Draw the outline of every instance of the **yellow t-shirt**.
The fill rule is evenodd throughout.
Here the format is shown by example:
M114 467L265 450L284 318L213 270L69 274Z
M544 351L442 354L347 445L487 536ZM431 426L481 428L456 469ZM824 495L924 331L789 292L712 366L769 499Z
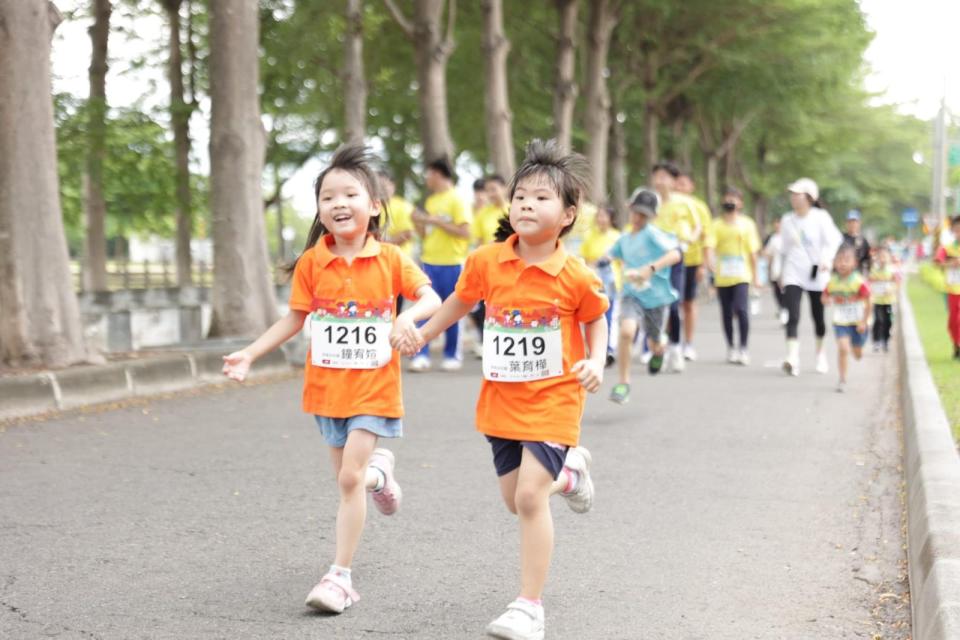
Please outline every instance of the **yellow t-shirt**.
M597 213L597 206L589 202L583 202L580 207L572 229L564 239L565 243L570 246L577 245L582 242L588 230L594 227Z
M595 224L586 231L580 247L580 254L588 264L593 263L606 255L621 235L620 231L612 227L602 232ZM621 285L621 276L622 270L620 261L614 261L612 265L614 278L618 291Z
M428 225L423 241L421 259L424 264L451 266L463 264L469 251L470 238L455 236L434 225ZM472 222L472 215L464 205L453 187L445 191L433 194L426 199L425 209L428 214L454 224L465 224L469 226Z
M662 230L675 235L680 243L685 254L690 244L699 238L702 230L698 218L695 205L690 197L680 193L671 193L668 201L660 206L657 216L652 220L653 224Z
M390 198L387 204L388 210L388 218L386 230L387 237L392 237L402 233L415 231L415 226L412 219L412 214L415 206L400 196L395 195ZM411 257L414 255L415 244L412 239L398 245L405 254Z
M495 240L495 234L499 224L500 219L509 213L509 205L505 203L502 205L488 204L476 210L473 215L472 232L473 240L479 245L487 244Z
M688 196L694 206L697 221L701 229L700 237L695 241L690 244L687 250L684 254L684 264L687 266L699 266L703 264L704 260L703 249L706 247L712 247L711 229L712 219L709 207L700 199L692 196Z
M898 274L888 265L884 268L875 265L869 272L869 287L873 304L880 305L892 305L895 303L898 283Z
M760 240L755 223L751 218L738 214L734 222L728 222L722 217L716 218L711 224L712 234L716 247L715 283L718 288L753 282L753 271L751 258L760 248Z

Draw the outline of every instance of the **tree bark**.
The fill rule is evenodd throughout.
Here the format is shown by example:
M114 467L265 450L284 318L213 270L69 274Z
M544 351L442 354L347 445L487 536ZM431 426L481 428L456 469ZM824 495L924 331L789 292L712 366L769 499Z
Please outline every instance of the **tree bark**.
M62 17L55 6L45 0L0 0L0 107L0 215L0 362L12 366L31 365L64 366L86 358L78 301L74 291L60 205L50 70L50 45L53 32Z
M599 205L605 203L607 191L606 171L608 154L610 97L606 78L608 74L607 62L612 32L616 22L616 15L612 0L594 0L590 6L585 90L586 104L585 118L586 148L586 156L591 163L592 173L592 201Z
M363 0L347 0L347 27L344 64L345 122L343 141L350 143L360 143L364 141L366 127L367 91L364 73L363 52Z
M414 6L414 20L410 23L392 0L383 0L397 23L413 44L417 75L421 134L424 152L424 159L428 162L441 158L454 161L454 146L450 131L448 116L446 77L447 63L455 45L453 34L456 12L456 0L416 0ZM447 11L446 33L442 32L441 23L445 7Z
M251 336L261 333L278 318L276 297L270 275L261 186L265 146L265 134L260 118L258 88L258 0L210 0L210 85L212 106L210 150L211 166L211 201L214 253L213 320L211 335Z
M708 152L704 154L705 158L705 191L706 201L711 211L718 211L718 187L718 165L721 158L714 152Z
M643 84L646 97L644 101L643 126L643 144L645 171L649 172L654 165L660 161L659 154L659 107L654 96L656 85L659 63L655 52L649 51L646 57L643 68Z
M110 0L93 0L94 22L88 30L92 46L91 62L88 72L89 83L87 152L84 179L85 196L84 205L86 222L84 288L88 290L99 291L107 290L105 219L106 213L103 179L103 166L106 155L106 116L107 108L105 84L108 67L108 41L112 8Z
M574 112L578 90L575 78L575 42L578 17L579 0L556 0L560 29L558 37L556 63L556 81L553 102L553 113L555 137L563 152L568 153L572 150L572 135Z
M628 192L627 175L627 146L625 129L623 123L618 119L615 105L611 105L610 118L610 134L611 138L609 164L610 177L612 196L610 204L614 209L616 222L622 225L626 220Z
M191 144L189 129L189 123L192 107L185 102L182 63L181 25L180 12L183 0L164 0L163 4L169 21L169 48L168 75L170 86L170 108L172 126L174 137L176 175L176 263L177 285L183 287L192 286L192 261L190 247L192 235L192 210L189 159Z
M483 23L483 48L486 70L485 108L487 144L490 161L496 173L508 177L515 172L515 159L512 130L512 114L510 110L507 81L507 59L511 45L504 34L502 0L482 0Z

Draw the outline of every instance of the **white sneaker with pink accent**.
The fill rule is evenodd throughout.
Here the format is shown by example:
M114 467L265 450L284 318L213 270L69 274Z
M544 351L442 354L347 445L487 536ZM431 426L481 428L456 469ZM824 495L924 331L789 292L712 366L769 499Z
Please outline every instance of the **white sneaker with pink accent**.
M521 599L517 599L508 606L506 612L488 625L486 631L489 636L506 640L543 640L545 633L545 624L543 607Z
M380 471L384 477L384 482L381 490L372 492L372 498L378 510L385 515L392 515L399 509L402 498L402 491L394 476L395 459L393 453L387 449L378 448L373 451L368 465Z
M333 572L328 572L306 597L306 606L322 611L340 613L361 599L348 580Z
M594 496L594 485L590 473L590 467L592 463L592 457L590 453L585 447L577 446L568 450L563 468L576 472L578 476L576 486L569 492L565 492L561 494L567 501L569 508L576 513L585 513L591 509Z

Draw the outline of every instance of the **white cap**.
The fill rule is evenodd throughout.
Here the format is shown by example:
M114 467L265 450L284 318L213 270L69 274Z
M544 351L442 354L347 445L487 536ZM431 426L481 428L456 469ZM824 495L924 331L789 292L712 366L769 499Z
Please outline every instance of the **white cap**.
M819 189L815 181L809 178L801 178L788 186L788 191L792 193L805 194L810 196L814 200L818 200L819 196Z

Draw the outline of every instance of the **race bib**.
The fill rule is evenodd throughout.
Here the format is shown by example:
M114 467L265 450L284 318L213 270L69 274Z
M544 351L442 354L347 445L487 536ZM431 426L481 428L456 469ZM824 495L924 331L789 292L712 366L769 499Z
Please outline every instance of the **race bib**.
M747 275L747 268L745 259L741 256L720 256L719 269L718 277L727 278L745 278Z
M875 297L884 297L893 293L893 283L889 281L875 281L870 284L871 291Z
M499 308L489 308L483 332L483 372L485 379L500 382L524 382L556 377L563 375L563 346L559 318L555 310L545 313L532 313L526 318L520 310L507 311Z
M960 268L951 268L946 270L946 283L951 286L956 286L960 285Z
M373 369L385 366L391 361L393 354L389 341L392 325L392 310L375 313L370 310L360 313L355 306L347 309L346 313L335 314L320 310L311 314L311 363L315 366L340 369Z
M859 324L863 319L865 308L863 300L854 301L836 304L833 307L833 323L844 325Z

